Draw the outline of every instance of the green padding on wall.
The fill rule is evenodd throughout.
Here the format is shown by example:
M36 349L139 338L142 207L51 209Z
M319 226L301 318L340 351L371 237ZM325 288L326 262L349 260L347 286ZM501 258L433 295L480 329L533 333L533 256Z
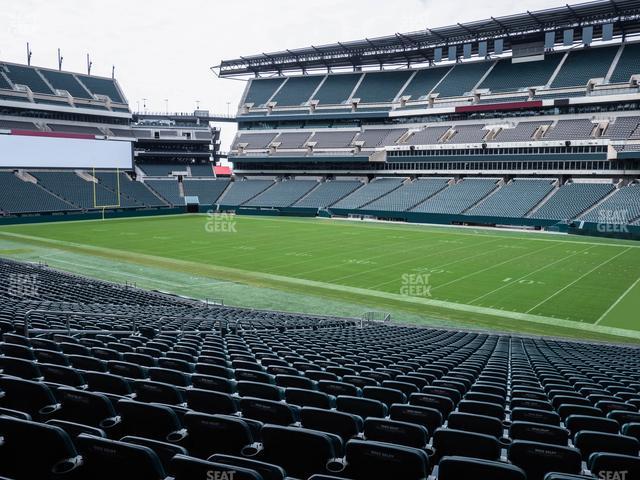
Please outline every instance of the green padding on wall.
M0 217L0 225L41 223L64 221L93 220L98 220L103 218L102 210L83 213L60 213L40 215L18 216ZM139 210L105 210L104 215L104 219L135 217L144 217L151 216L168 215L185 213L185 207L174 208L143 209Z

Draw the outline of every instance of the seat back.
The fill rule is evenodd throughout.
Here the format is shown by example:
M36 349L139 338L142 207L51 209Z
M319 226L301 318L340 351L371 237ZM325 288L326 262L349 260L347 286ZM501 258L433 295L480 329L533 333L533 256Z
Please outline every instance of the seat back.
M0 432L2 439L0 443L0 474L18 480L23 480L53 478L55 474L68 474L77 470L80 464L80 460L73 444L66 432L59 427L6 416L0 416Z
M355 480L368 480L376 478L396 478L406 480L420 480L426 478L429 468L429 460L425 452L421 449L373 441L351 440L346 444L347 475Z
M84 477L100 480L110 480L116 478L134 478L138 480L163 480L166 476L164 469L158 457L154 451L146 446L139 445L129 442L116 441L89 435L83 433L76 438L75 442L83 458L83 465L82 470Z
M336 457L334 439L327 433L302 428L288 427L273 425L265 425L262 430L262 437L264 448L264 457L267 462L281 465L290 476L306 478L315 473L326 472L328 462Z
M501 462L497 462L479 459L455 456L449 456L441 459L438 468L438 480L480 479L503 480L527 480L525 472L519 467Z

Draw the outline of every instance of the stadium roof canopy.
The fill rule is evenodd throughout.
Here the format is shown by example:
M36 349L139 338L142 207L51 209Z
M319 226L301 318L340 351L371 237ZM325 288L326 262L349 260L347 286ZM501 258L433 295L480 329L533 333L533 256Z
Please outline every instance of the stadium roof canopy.
M222 77L254 75L279 75L289 72L307 72L311 70L326 70L346 68L405 66L412 64L433 62L435 48L471 43L475 54L478 50L477 42L503 39L504 50L510 50L513 44L542 39L545 32L555 31L557 41L562 41L563 29L574 28L577 41L581 39L582 27L613 24L613 35L620 37L640 32L640 0L598 0L590 2L568 5L466 23L407 33L398 33L387 36L270 53L265 53L224 61L212 69Z

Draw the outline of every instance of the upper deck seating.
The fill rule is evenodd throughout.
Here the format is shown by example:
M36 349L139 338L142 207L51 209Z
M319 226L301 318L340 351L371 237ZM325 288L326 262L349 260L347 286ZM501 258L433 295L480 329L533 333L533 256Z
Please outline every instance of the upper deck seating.
M540 127L550 125L551 121L524 121L519 123L513 128L505 128L501 129L494 139L488 140L494 142L524 142L534 140L534 135Z
M631 76L640 73L640 68L638 64L638 58L640 58L640 43L635 43L631 44L625 44L621 55L609 81L611 83L620 83L629 82Z
M408 97L410 101L424 100L451 67L432 67L434 68L429 68L418 70L414 76L401 93L400 95Z
M584 139L591 138L595 125L588 119L570 119L568 120L560 120L546 132L542 140L561 140Z
M400 90L409 79L412 73L411 71L389 71L385 72L367 72L354 94L354 98L359 98L362 103L371 103L390 102L394 100L398 94Z
M254 107L260 107L265 105L284 81L284 78L270 78L268 79L253 79L250 84L243 103L249 103L254 104Z
M351 74L341 74L329 75L320 87L311 100L318 100L319 104L331 104L336 105L345 103L363 74L355 73Z
M529 87L540 86L545 86L548 82L563 56L562 54L551 54L546 56L543 61L518 62L513 62L508 58L498 60L496 64L488 75L481 83L480 88L486 88L495 93L506 91L515 91Z
M491 66L491 62L482 61L480 62L473 62L457 64L453 68L441 82L435 87L434 92L439 93L439 97L448 97L461 96L472 90Z
M407 139L405 143L411 145L426 145L437 144L446 132L451 129L451 126L430 126L432 127L427 127L414 133Z
M318 131L307 141L311 142L315 142L314 148L345 148L350 146L356 134L354 131Z
M589 48L572 51L571 50L551 85L553 88L557 88L577 86L585 86L590 79L605 77L618 50L619 46L609 46L605 47Z
M364 142L363 148L374 148L382 146L393 145L407 132L407 129L365 129L363 132L358 134L353 141L353 143L360 142Z
M256 133L251 133L239 132L233 144L232 149L237 149L240 144L247 144L246 148L251 149L266 149L269 145L275 138L278 132Z

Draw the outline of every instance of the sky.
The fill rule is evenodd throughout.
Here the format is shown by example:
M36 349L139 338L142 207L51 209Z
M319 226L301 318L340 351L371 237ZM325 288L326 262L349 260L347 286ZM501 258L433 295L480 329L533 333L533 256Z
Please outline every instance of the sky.
M151 111L194 111L198 100L200 108L220 113L235 112L246 82L217 78L209 69L223 60L255 54L420 30L562 5L566 2L555 0L494 0L490 3L471 0L440 1L432 0L254 0L182 0L178 2L162 0L27 0L13 1L3 0L0 12L0 61L26 63L26 42L31 43L32 65L57 68L57 49L61 48L64 70L86 72L86 54L91 54L93 75L110 76L112 67L133 111L145 105ZM222 150L227 149L235 133L235 124L220 124L222 131Z

